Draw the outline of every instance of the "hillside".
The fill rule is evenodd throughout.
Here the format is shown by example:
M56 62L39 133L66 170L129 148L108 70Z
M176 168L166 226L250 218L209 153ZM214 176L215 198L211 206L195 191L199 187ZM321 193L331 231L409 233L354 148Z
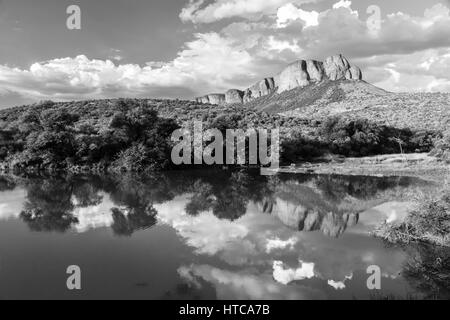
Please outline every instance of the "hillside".
M355 81L341 80L323 82L319 84L315 84L281 93L274 93L257 99L246 104L246 108L253 108L260 111L305 119L323 120L332 116L339 116L354 120L363 118L373 122L398 128L409 128L415 130L428 130L445 131L450 125L450 93L403 93L399 94L387 92L364 81Z

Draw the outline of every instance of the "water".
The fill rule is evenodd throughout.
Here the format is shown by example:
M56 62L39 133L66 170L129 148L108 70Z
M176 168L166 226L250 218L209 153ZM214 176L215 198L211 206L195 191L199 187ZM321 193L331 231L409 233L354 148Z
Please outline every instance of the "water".
M436 272L439 268L437 257L448 257L448 251L420 246L394 247L370 236L369 232L380 222L402 219L410 205L411 194L418 192L436 192L435 186L417 179L293 175L285 174L268 178L249 172L211 171L193 171L157 175L152 177L128 176L0 177L0 299L228 299L397 299L450 298L447 283ZM77 264L82 269L82 291L68 291L66 285L66 267ZM367 287L367 267L378 265L382 270L381 291L370 291Z

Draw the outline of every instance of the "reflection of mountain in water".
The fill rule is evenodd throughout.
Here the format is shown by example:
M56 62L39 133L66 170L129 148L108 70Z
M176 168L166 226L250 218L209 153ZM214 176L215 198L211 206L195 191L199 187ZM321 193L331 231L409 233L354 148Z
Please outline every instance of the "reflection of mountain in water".
M320 231L324 234L331 237L337 237L343 234L347 229L356 225L359 220L359 214L377 205L390 200L386 190L392 189L397 191L406 188L412 184L413 180L406 178L387 178L383 179L367 177L348 177L314 176L304 181L297 179L278 182L275 187L271 196L264 199L259 205L262 212L275 216L285 225L293 229L301 231Z
M359 213L347 213L341 212L337 206L324 198L315 190L307 186L289 183L286 183L278 186L276 191L272 199L265 199L262 203L262 208L263 212L271 214L275 216L285 225L296 230L303 231L317 231L319 230L328 236L337 237L343 233L348 227L352 227L358 223L359 217Z
M222 171L214 172L194 171L181 173L177 172L147 177L128 176L84 177L79 176L18 178L12 179L1 178L2 189L13 188L18 184L27 190L27 197L24 209L20 216L33 231L55 231L64 232L74 228L84 231L90 226L101 226L110 227L115 234L130 236L136 231L150 228L156 224L158 213L153 206L172 200L175 196L189 194L190 199L185 208L186 213L192 216L196 216L204 212L211 212L218 218L234 221L246 214L250 203L257 204L262 214L270 214L276 217L286 226L301 231L322 231L326 236L336 237L344 233L346 229L358 223L359 213L389 200L388 191L406 189L418 181L406 178L333 177L325 176L283 175L276 177L264 177L244 171L236 172ZM109 207L105 208L100 205L107 200L111 202ZM84 227L78 227L81 220ZM92 224L89 219L96 219Z

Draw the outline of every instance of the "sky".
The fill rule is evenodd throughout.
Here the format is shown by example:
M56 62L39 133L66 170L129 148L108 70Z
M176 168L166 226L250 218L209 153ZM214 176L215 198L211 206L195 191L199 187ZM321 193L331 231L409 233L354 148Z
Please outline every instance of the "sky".
M231 88L246 88L262 78L275 75L287 64L299 59L322 59L341 52L354 64L362 68L365 80L390 91L399 92L450 92L450 0L444 0L352 0L107 0L0 0L0 108L51 99L55 101L125 97L191 98L208 93L225 91ZM81 10L81 30L68 30L66 23L70 15L65 12L70 5L78 5ZM379 7L380 19L376 19L375 11L368 12L368 7Z

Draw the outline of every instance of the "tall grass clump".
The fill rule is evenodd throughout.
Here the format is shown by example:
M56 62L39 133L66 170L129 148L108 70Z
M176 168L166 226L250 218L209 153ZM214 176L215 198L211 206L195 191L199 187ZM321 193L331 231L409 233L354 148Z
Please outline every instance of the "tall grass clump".
M390 224L384 223L377 228L374 232L375 236L383 239L391 243L406 244L413 242L420 242L434 244L436 245L450 247L450 179L445 184L442 192L437 196L421 194L415 198L416 206L408 215L404 221Z

